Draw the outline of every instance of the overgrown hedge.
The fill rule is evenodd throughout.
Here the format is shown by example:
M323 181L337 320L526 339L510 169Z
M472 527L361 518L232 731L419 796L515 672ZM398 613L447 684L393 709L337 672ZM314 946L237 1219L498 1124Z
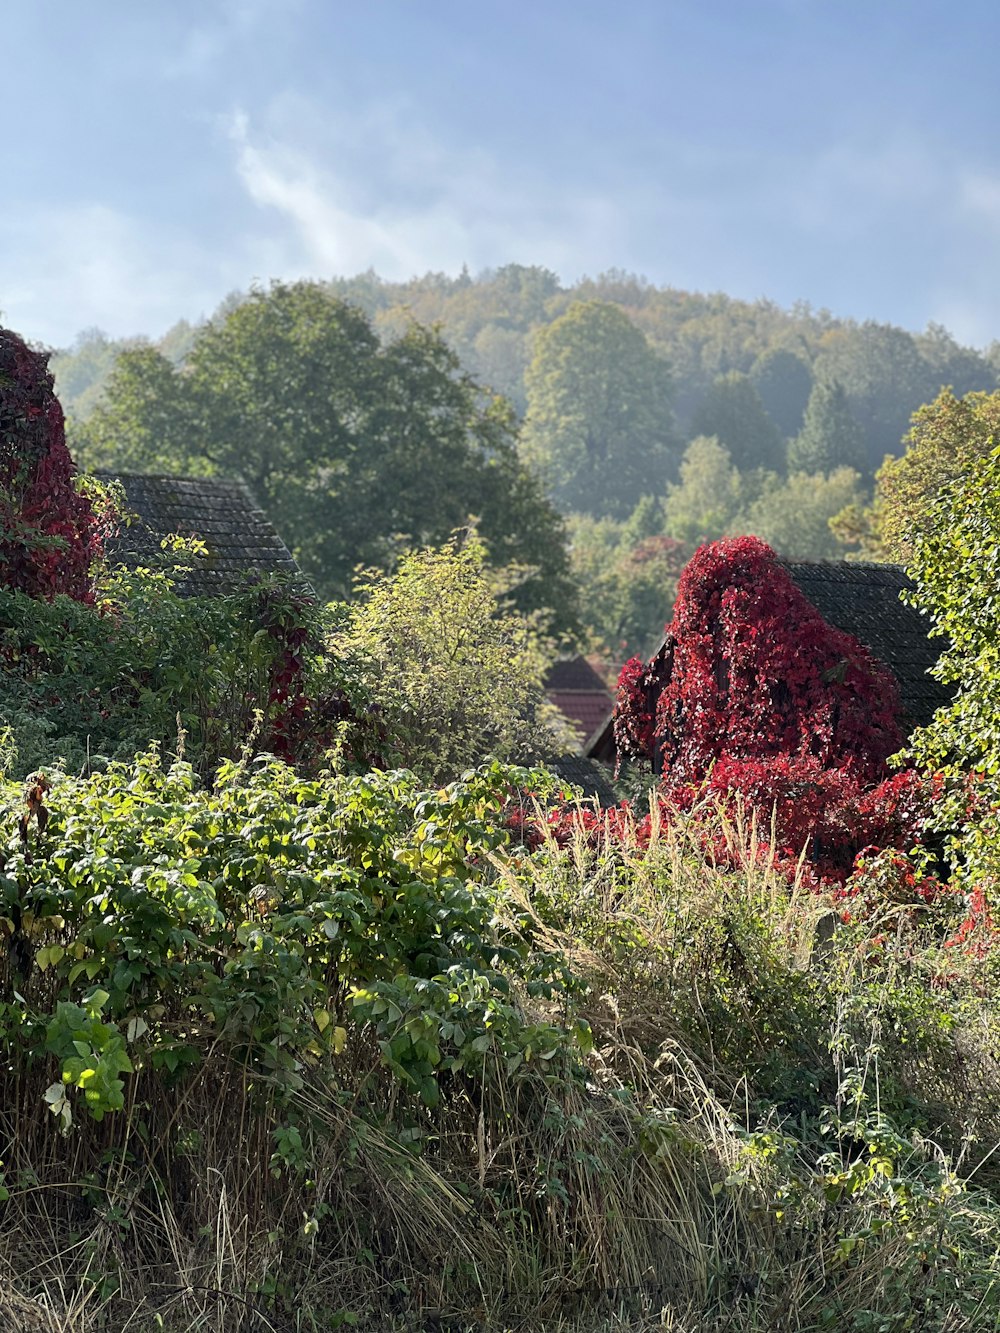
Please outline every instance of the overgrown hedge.
M297 1328L437 1326L593 1326L596 1319L656 1322L665 1308L679 1330L772 1328L790 1307L800 1328L978 1329L993 1297L1000 1178L988 1150L999 1136L994 953L975 958L951 943L955 904L902 893L891 867L869 866L862 910L827 939L817 925L832 906L745 849L754 832L718 814L714 844L733 848L727 863L705 852L705 819L655 817L640 838L625 810L603 836L586 820L572 836L527 850L514 835L533 799L551 800L555 786L544 774L490 767L433 791L403 773L303 777L273 758L224 764L207 786L184 761L165 766L153 751L97 775L0 785L3 1062L0 1137L4 1173L0 1257L41 1311L57 1291L88 1303L83 1329Z

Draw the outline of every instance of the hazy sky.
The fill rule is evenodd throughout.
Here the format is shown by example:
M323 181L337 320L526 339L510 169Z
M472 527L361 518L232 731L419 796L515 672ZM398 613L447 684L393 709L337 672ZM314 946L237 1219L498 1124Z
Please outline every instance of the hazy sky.
M60 345L88 326L157 336L178 318L207 315L227 292L272 277L348 275L370 267L390 278L519 262L551 267L567 282L617 266L671 286L825 306L837 314L923 327L933 319L976 346L1000 336L1000 93L996 73L1000 10L992 0L425 0L33 0L3 10L4 118L0 196L0 312L24 336Z

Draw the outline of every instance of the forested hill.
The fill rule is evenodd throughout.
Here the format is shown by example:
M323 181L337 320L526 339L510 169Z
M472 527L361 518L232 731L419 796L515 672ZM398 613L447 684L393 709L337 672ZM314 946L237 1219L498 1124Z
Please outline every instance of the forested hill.
M838 320L826 312L658 288L616 272L566 288L546 269L510 266L475 278L434 275L395 285L370 273L348 280L278 284L229 297L207 323L176 325L157 345L116 343L93 331L52 359L75 457L84 469L243 476L324 597L346 597L357 564L391 569L401 550L439 542L474 515L496 567L515 563L535 572L516 586L522 611L548 611L553 630L583 629L585 639L615 660L651 648L672 602L678 571L699 544L728 535L754 533L788 559L819 559L882 554L872 484L886 454L900 455L913 414L949 384L958 395L996 390L1000 343L983 352L962 347L941 327L917 335L889 325Z
M656 286L618 270L567 287L545 268L510 265L475 277L432 274L403 283L386 282L372 272L330 282L331 292L361 306L381 331L398 332L412 316L423 323L439 323L465 366L476 377L511 399L522 414L527 407L526 377L537 331L562 316L576 302L602 301L621 307L670 367L673 383L672 404L681 436L688 437L697 413L717 378L734 372L749 376L782 437L798 432L812 384L835 379L843 386L852 415L863 432L869 469L876 467L886 453L898 453L911 413L949 383L957 394L996 388L1000 363L1000 343L981 351L961 346L938 325L916 334L889 325L838 318L802 303L787 311L765 299L750 303L719 294L705 295ZM84 418L94 406L122 344L91 329L51 359L61 399L70 413ZM159 346L173 361L182 361L197 331L184 321L166 333ZM238 295L226 300L220 314L232 309Z

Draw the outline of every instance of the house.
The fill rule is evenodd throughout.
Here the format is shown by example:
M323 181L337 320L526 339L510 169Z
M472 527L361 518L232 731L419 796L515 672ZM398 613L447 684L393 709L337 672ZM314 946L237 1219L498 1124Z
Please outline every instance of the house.
M854 637L893 674L898 685L904 734L930 721L936 709L949 702L949 691L930 674L941 652L938 642L928 637L928 621L917 609L900 599L902 594L914 586L902 567L889 564L823 561L812 562L777 560L799 590L829 625ZM607 762L617 757L613 722L592 737L586 753ZM665 638L658 653L671 655L672 643Z
M218 478L187 478L134 474L103 473L96 474L102 481L117 481L124 488L126 513L133 515L132 521L105 544L108 560L134 568L162 564L161 541L169 534L198 537L206 544L207 554L185 559L192 567L179 582L178 591L191 596L222 596L244 587L249 580L278 573L298 580L306 590L308 585L292 555L242 482Z
M581 753L589 753L589 747L593 739L607 724L611 717L615 699L605 682L583 655L556 660L545 676L543 687L546 697L563 715L577 736Z

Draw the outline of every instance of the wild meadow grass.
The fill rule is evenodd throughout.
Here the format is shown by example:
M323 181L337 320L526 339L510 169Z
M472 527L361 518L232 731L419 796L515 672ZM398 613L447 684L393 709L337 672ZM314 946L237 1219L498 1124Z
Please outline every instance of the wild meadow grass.
M533 851L502 836L506 782L495 772L428 794L400 775L303 783L278 766L231 774L213 790L152 764L54 787L47 829L11 839L6 858L5 1061L0 1116L5 1201L0 1206L0 1326L49 1333L334 1329L670 1329L680 1333L993 1329L1000 1326L1000 1119L996 962L949 947L944 908L876 898L842 922L843 906L779 875L766 851L768 830L721 812L669 821L658 816L647 840L628 827L545 837Z

